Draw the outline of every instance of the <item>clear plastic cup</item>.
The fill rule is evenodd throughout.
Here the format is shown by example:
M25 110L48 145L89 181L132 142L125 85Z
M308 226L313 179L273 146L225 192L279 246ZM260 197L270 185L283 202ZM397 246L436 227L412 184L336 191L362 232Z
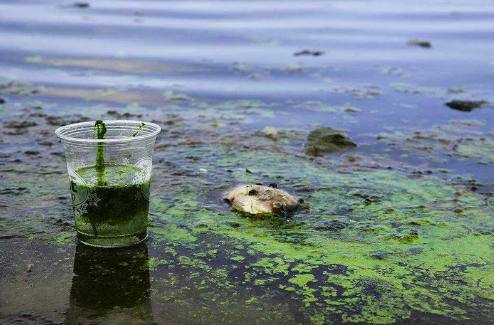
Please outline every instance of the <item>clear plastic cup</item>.
M85 244L98 247L122 247L138 244L147 238L150 181L152 168L152 158L155 140L161 129L157 124L145 122L124 120L105 120L106 132L103 138L98 138L95 121L77 123L61 127L56 130L56 135L60 138L65 150L65 154L70 183L70 189L73 205L78 239Z

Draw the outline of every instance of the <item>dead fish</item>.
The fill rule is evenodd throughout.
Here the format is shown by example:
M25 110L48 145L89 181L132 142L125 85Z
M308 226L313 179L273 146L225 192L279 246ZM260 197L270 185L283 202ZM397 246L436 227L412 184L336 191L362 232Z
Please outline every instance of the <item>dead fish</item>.
M230 204L233 210L254 215L272 215L285 216L293 212L299 207L300 203L298 199L285 191L276 188L271 186L267 186L251 184L241 184L227 191L224 195L224 200Z

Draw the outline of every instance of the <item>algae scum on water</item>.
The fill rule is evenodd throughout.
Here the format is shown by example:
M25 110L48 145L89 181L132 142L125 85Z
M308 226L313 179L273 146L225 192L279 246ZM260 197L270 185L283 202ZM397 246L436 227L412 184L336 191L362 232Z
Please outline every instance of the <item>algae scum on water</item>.
M287 142L239 134L219 144L215 135L198 137L204 129L193 129L188 122L161 137L154 156L153 189L150 201L150 257L147 264L151 270L153 317L159 324L173 319L180 323L194 322L209 324L227 323L244 324L253 319L272 324L393 323L421 321L425 323L437 322L486 323L494 317L493 210L492 198L433 175L412 173L410 166L373 161L371 157L351 153L313 158L305 155L299 142L290 142L300 135L286 132ZM68 201L57 199L64 194L65 175L61 172L51 177L42 174L13 171L1 174L10 203L1 230L17 236L51 240L53 252L73 241L73 228L62 225L73 218ZM136 228L143 229L147 219L130 217L129 209L134 208L133 215L138 215L146 209L149 182L138 176L143 170L126 164L114 165L104 162L103 183L98 185L98 171L95 164L77 170L84 182L74 181L74 201L81 209L77 226L83 225L87 235L102 234L114 224L116 229L135 228L127 220L138 223ZM222 200L222 193L236 184L274 184L304 200L304 206L289 218L270 217L254 218L234 213ZM101 199L105 195L117 199L121 205L103 210L125 209L118 214L88 209L87 204ZM184 139L195 133L189 142L173 142L177 137ZM61 157L52 170L62 170L63 161ZM24 190L18 186L22 176Z
M494 305L493 228L493 212L484 198L461 187L448 185L433 177L411 178L393 170L365 169L345 173L337 172L302 159L265 151L249 151L218 146L194 146L186 149L166 150L166 157L172 161L186 161L196 157L196 162L172 169L172 173L182 172L175 181L180 183L180 189L161 183L152 204L154 240L164 244L167 257L159 261L158 268L168 268L177 263L184 266L198 280L194 284L213 295L229 309L228 297L245 290L261 302L268 295L274 295L289 304L312 322L319 324L338 322L377 323L392 323L409 318L447 320L490 319ZM303 194L310 208L288 219L272 218L247 218L230 212L204 197L211 184L219 183L227 177L234 183L254 183L274 180ZM203 176L188 174L195 166L207 169L208 173ZM209 280L201 284L200 280L207 276Z

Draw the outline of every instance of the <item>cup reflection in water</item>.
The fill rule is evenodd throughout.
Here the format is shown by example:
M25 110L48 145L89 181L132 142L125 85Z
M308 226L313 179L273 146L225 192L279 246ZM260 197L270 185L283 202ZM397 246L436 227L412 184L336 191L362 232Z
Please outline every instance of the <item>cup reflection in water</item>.
M95 121L72 124L57 129L56 133L64 146L78 238L84 244L100 247L120 247L134 245L146 239L147 235L150 182L152 167L152 158L155 140L161 129L154 123L135 121L117 121Z
M148 249L145 243L131 247L111 250L99 249L80 244L77 245L74 259L73 276L70 294L70 306L66 312L65 324L152 324L152 312L150 294L150 281L148 261Z

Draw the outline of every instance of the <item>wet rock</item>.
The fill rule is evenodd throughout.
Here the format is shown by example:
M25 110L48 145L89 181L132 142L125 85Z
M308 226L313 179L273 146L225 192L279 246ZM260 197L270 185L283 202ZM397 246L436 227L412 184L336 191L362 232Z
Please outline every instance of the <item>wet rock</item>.
M53 144L53 142L45 140L41 140L43 141L39 141L38 144L44 146L52 146Z
M391 256L391 253L387 251L379 250L378 250L371 252L370 255L373 258L380 260L384 260Z
M417 39L410 39L407 44L411 46L416 46L424 48L432 48L432 45L430 41L423 40Z
M61 126L75 123L88 121L91 120L87 117L83 116L79 114L73 114L75 115L65 116L56 116L50 115L45 117L46 122L48 125L55 126Z
M233 210L254 215L272 215L285 216L293 212L299 207L299 200L285 191L273 187L260 185L248 184L242 184L231 189L224 194L224 200L230 204Z
M73 6L79 8L89 8L90 6L90 4L86 2L77 2L73 3Z
M338 231L348 227L348 223L342 220L334 219L332 220L324 220L319 222L314 225L314 229L322 231Z
M0 190L0 195L20 195L26 193L30 192L29 191L26 187L13 187L11 188L5 188Z
M325 53L324 51L316 50L309 50L305 49L307 50L302 50L294 53L293 55L296 56L320 56L324 54Z
M20 315L23 317L30 317L34 314L30 311L23 311Z
M452 109L453 109L465 112L471 112L472 110L480 108L488 104L488 102L481 100L475 101L477 100L453 100L444 104Z
M35 126L37 125L37 123L30 121L21 121L23 122L17 121L11 121L4 123L4 125L5 128L19 129L23 129Z
M3 94L20 95L30 95L35 94L39 92L39 90L30 88L26 85L19 83L11 81L10 82L0 83L0 92L5 93Z
M133 117L141 118L142 116L142 114L134 114L127 112L121 113L117 111L113 110L110 110L106 112L108 115L113 116L117 118L135 118Z
M6 100L4 98L0 97L0 104L2 104L6 103Z
M312 131L308 136L305 146L306 154L310 156L323 156L330 153L334 152L338 152L348 150L356 147L357 145L353 142L345 135L329 127L323 127Z

